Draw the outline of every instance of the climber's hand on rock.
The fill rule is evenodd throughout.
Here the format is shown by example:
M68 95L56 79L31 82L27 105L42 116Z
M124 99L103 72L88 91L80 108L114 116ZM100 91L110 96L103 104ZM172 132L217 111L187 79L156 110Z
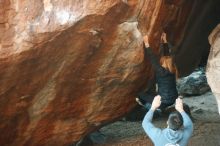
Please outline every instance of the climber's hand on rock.
M162 43L167 43L167 36L165 32L163 32L161 36L161 39Z
M147 48L149 47L149 40L148 35L145 35L143 38L146 49Z

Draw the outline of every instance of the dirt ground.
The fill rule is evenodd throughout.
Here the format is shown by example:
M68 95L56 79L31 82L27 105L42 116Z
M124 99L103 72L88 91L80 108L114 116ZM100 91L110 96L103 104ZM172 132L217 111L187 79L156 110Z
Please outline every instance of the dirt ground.
M217 105L214 97L211 92L209 92L201 96L185 97L184 102L188 104L190 107L193 118L194 126L194 130L193 135L189 143L189 146L220 146L220 116L217 111ZM106 135L107 139L105 143L96 146L154 146L144 132L141 126L141 121L137 122L130 122L122 120L114 123L102 128L100 131L105 135ZM157 126L162 128L166 127L167 114L166 116L159 118L155 119L154 122Z

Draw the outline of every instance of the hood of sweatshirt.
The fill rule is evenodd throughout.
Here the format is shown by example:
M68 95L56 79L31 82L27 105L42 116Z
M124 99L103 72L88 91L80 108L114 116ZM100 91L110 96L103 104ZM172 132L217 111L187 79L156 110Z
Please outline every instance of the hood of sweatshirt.
M167 128L163 130L165 138L171 143L174 144L178 143L183 137L183 134L180 130L176 131L175 131L171 129Z

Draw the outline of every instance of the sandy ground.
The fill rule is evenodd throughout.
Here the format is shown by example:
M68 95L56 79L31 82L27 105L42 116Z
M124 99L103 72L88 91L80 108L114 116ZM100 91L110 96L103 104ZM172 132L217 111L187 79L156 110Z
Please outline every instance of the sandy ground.
M201 96L187 97L184 98L184 102L188 104L190 107L193 118L194 126L194 130L193 135L189 143L189 146L220 146L220 116L217 111L217 105L214 97L211 92L209 92ZM119 121L104 127L100 131L108 138L104 144L97 144L97 146L154 146L144 132L141 126L141 121L137 122ZM160 118L155 119L154 122L157 126L162 128L166 127L166 123L167 115Z

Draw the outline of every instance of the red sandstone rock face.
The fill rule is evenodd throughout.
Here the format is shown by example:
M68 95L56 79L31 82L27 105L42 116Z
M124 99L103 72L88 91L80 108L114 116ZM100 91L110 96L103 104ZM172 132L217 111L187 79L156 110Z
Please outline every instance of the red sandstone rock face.
M219 114L220 114L220 79L220 23L212 32L209 37L209 41L211 46L210 52L207 65L207 69L206 73L208 82L216 98L217 104L218 102L218 106Z
M94 1L82 0L65 0L61 1L51 0L42 0L32 1L26 0L13 2L8 0L0 0L0 133L0 145L17 146L21 146L25 145L29 146L50 145L57 146L68 145L79 140L85 135L97 128L122 116L131 110L135 105L134 98L143 85L148 81L151 73L149 64L145 62L142 46L142 38L141 33L146 33L150 34L150 41L153 48L157 49L160 35L162 31L162 27L167 26L168 34L171 38L174 44L180 42L183 35L188 16L193 5L192 1L185 1L137 0L98 0Z

